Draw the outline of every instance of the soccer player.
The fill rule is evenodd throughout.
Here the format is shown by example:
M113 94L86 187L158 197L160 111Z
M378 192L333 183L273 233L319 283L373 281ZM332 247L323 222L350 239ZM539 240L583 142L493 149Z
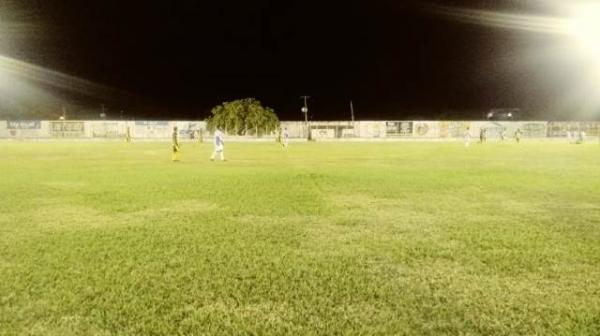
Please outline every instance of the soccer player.
M132 138L131 137L131 131L130 126L127 126L126 130L126 134L125 137L126 143L131 143Z
M522 132L521 132L520 128L515 131L515 139L517 143L520 143L521 137Z
M480 143L484 143L486 139L486 130L483 128L481 128L480 131Z
M173 144L172 151L173 149L172 161L177 162L181 159L179 157L180 149L180 145L178 139L178 128L175 126L173 129L172 140Z
M280 128L278 128L276 139L276 142L280 144L283 148L282 135L282 129Z
M283 134L283 140L282 144L284 148L287 148L288 146L289 137L289 133L287 128L285 128Z
M586 135L585 132L586 131L580 131L578 135L577 145L578 144L583 144L585 140Z
M469 147L470 145L471 140L470 127L467 127L464 137L465 147Z
M219 154L221 159L221 161L226 161L224 155L224 147L223 134L220 129L217 129L214 135L214 151L210 159L212 161L214 161L217 154Z

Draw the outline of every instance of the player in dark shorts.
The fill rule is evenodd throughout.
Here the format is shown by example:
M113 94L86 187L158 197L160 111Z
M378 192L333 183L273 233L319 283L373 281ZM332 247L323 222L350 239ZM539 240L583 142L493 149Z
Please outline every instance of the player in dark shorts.
M486 130L485 128L481 128L480 131L480 143L484 143L486 140Z
M518 144L519 142L520 144L521 136L522 133L520 129L517 129L515 133L515 139Z
M131 143L132 138L131 135L131 128L128 126L127 125L126 131L126 135L125 137L126 143Z
M178 129L179 128L175 127L173 129L172 140L173 144L172 151L173 149L172 161L177 162L175 161L179 161L180 145L178 139Z

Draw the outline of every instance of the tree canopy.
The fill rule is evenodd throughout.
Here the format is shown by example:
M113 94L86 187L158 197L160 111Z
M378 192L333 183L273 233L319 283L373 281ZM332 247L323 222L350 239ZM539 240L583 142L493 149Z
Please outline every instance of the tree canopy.
M261 136L276 131L279 126L279 119L272 108L262 106L261 102L253 98L247 98L224 103L213 108L211 112L212 115L207 119L207 126L210 131L214 131L217 127L230 134L235 135L250 135Z

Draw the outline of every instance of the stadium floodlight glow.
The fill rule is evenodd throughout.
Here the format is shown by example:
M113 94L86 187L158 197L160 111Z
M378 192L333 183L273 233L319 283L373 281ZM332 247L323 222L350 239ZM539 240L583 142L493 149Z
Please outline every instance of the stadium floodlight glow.
M584 50L590 53L590 57L595 57L600 64L600 4L596 3L587 3L578 7L574 16L571 21L570 27L570 31L575 37Z
M424 6L428 11L460 22L499 28L558 35L571 35L591 57L595 57L600 64L600 4L597 0L589 1L574 0L560 7L567 15L563 17L554 17L530 15L459 8L437 5L430 5Z
M35 101L44 100L48 100L53 101L57 99L55 93L56 89L83 94L87 96L105 99L110 99L119 96L126 97L128 94L117 89L77 77L65 74L57 71L33 64L25 62L0 54L0 90L4 96L21 100L27 100L31 99Z

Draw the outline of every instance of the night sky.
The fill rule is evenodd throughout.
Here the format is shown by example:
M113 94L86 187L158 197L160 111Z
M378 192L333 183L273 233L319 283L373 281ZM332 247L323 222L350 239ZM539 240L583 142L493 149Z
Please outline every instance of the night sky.
M431 13L423 9L423 2L393 1L281 1L49 1L3 0L5 5L0 5L0 18L26 23L24 31L9 30L0 37L0 54L109 86L127 93L102 101L95 97L77 97L79 103L97 107L101 102L116 110L124 109L127 117L176 118L201 118L207 116L211 107L224 101L254 96L275 109L282 120L300 120L301 94L311 95L311 118L315 120L349 119L349 99L354 101L357 119L454 118L480 118L485 110L500 107L519 107L535 116L557 112L556 98L565 92L565 83L576 82L578 66L561 58L545 56L543 50L561 49L563 41L553 36L461 23ZM438 4L467 8L553 15L540 1L496 1L437 1Z

